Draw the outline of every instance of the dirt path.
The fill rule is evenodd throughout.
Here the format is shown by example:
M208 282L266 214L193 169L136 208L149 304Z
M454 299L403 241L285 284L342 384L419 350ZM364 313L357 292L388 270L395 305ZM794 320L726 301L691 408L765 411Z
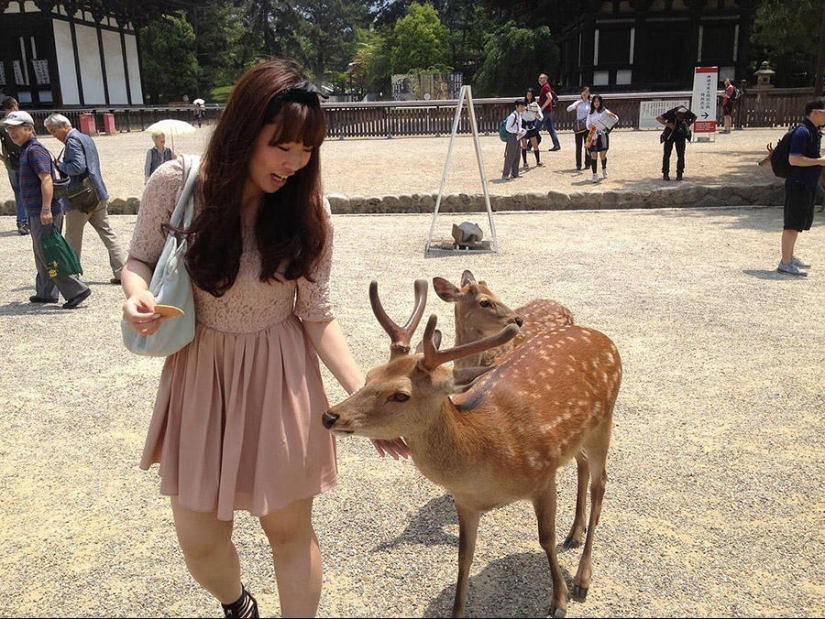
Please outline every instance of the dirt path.
M438 275L456 281L467 267L517 306L536 296L554 298L571 309L578 322L609 334L621 351L625 373L617 405L605 504L595 542L593 583L586 603L570 603L568 616L822 616L825 612L825 538L823 534L825 334L818 316L825 304L825 238L819 213L813 230L800 236L799 254L814 264L810 277L801 281L776 274L781 208L497 214L499 254L426 259L424 251L430 216L336 216L334 286L337 314L363 369L385 361L389 342L368 310L368 281L378 278L386 311L401 320L410 310L413 279ZM34 270L29 239L17 236L10 217L0 218L0 394L0 606L6 616L219 616L219 607L189 578L176 544L167 500L159 496L157 475L137 468L162 362L130 356L119 342L120 289L111 286L103 244L89 237L84 245L85 276L95 293L75 312L29 305ZM418 474L410 462L381 461L364 439L339 440L340 485L316 500L315 522L325 564L320 616L448 616L454 591L458 528L449 497ZM529 504L515 504L483 517L467 609L470 616L545 616L551 583ZM279 602L265 538L248 514L237 515L236 534L245 582L258 598L263 616L275 616ZM572 518L575 487L573 467L561 472L558 530L566 532ZM445 328L453 310L431 294L428 308ZM580 551L564 551L559 558L568 579L574 575ZM113 216L116 231L130 238L134 216ZM339 401L344 392L330 379L329 399Z

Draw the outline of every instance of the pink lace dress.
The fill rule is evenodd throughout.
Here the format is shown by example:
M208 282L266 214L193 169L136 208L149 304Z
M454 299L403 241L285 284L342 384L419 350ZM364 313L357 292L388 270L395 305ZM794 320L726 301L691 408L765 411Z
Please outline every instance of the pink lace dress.
M244 233L244 250L235 284L220 299L194 287L197 326L194 341L165 361L140 468L160 462L161 494L179 497L180 504L194 511L217 513L219 519L232 520L234 510L246 510L259 517L329 489L338 482L334 439L322 425L321 416L328 406L316 353L305 336L301 320L321 321L333 318L328 286L332 253L332 235L312 282L305 280L263 283L259 279L260 259L251 230ZM155 265L165 241L160 226L168 221L182 189L182 164L174 160L160 167L152 176L144 192L129 253L140 260Z

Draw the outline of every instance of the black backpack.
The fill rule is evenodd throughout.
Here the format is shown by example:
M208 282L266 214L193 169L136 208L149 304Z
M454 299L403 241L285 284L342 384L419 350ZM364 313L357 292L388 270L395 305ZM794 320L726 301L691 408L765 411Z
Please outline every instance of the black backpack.
M784 134L773 150L770 156L770 162L773 173L780 178L788 178L791 172L792 167L789 161L791 139L793 134L800 126L796 125Z
M734 86L734 88L731 99L735 101L739 100L741 96L741 92L739 88Z

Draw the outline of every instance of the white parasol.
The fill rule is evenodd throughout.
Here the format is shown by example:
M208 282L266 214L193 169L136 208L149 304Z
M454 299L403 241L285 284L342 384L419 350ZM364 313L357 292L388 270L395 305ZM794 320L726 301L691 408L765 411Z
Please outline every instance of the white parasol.
M201 106L205 105L205 100L201 98L197 98L191 103L196 106Z
M172 150L175 151L174 144L174 136L195 134L197 130L194 126L187 122L175 119L165 119L156 122L145 129L153 135L161 133L170 138L172 143Z

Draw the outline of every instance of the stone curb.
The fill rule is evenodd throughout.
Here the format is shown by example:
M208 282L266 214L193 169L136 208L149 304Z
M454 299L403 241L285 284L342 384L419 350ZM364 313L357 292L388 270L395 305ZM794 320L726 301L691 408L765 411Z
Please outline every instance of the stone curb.
M506 196L489 196L492 211L529 211L586 210L677 208L760 205L765 206L781 206L784 202L784 186L778 182L765 185L750 186L714 187L690 185L657 189L647 192L625 191L560 192L556 191L518 193ZM349 196L331 193L328 197L333 214L367 214L432 213L435 207L438 194L419 194L379 197ZM444 195L439 206L439 212L487 212L483 194L461 194ZM136 214L140 205L140 198L132 197L125 200L120 198L110 200L109 214ZM14 202L10 200L0 205L0 215L15 215Z

